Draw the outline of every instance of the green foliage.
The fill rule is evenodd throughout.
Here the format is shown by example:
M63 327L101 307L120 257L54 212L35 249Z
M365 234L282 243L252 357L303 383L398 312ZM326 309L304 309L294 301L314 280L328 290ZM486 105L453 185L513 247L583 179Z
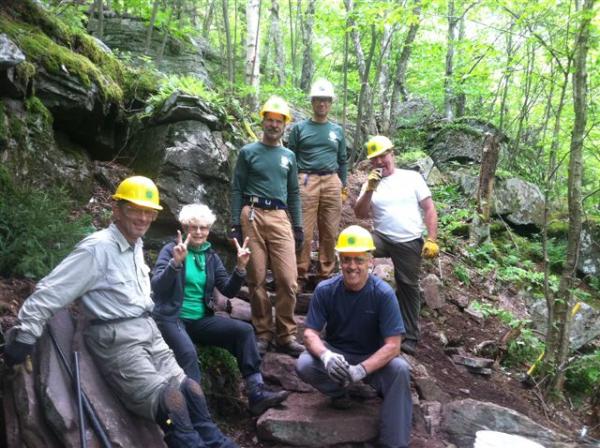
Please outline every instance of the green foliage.
M528 328L521 328L519 336L515 339L509 342L507 354L503 361L503 364L510 367L517 367L525 365L531 365L543 351L545 346L542 340L534 334L532 330Z
M216 347L202 347L198 346L199 359L202 371L202 386L209 401L209 406L212 412L216 411L222 415L229 414L233 411L240 411L239 390L239 385L241 378L236 359L230 353L224 349Z
M454 267L453 272L457 279L466 285L470 285L471 281L468 269L463 265L461 264L456 264Z
M409 151L402 151L396 158L397 164L400 166L410 164L420 160L428 156L426 153L420 150L413 150Z
M72 205L68 199L65 191L59 188L40 190L14 185L7 170L0 166L0 274L7 276L13 275L39 279L48 273L60 260L66 256L77 242L90 230L90 217L72 218L70 212Z
M567 390L578 395L583 396L591 395L600 383L600 350L596 350L595 352L581 356L568 365L565 374L566 378L565 385Z
M221 95L214 91L208 90L200 79L193 76L183 75L185 76L174 75L170 75L160 81L157 93L151 95L148 99L148 105L145 112L149 114L160 108L163 104L173 93L178 92L188 95L195 96L204 100L214 108L218 109L224 115L224 101Z

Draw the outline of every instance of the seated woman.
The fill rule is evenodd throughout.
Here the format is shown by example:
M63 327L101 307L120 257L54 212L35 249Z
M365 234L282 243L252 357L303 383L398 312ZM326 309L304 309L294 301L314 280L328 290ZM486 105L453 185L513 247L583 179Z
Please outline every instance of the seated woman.
M210 230L216 219L211 210L204 204L191 204L183 207L178 219L187 235L184 242L180 230L175 241L162 248L153 271L152 287L155 304L153 315L164 338L173 351L178 362L190 378L200 382L200 370L195 344L220 347L229 351L237 360L238 366L246 384L250 413L260 415L267 409L284 401L289 396L287 391L273 392L266 390L260 370L261 359L258 351L252 325L246 322L214 315L214 286L226 297L234 297L241 287L246 275L245 269L251 253L247 247L248 237L241 247L236 239L237 255L237 265L231 276L226 271L221 260L207 240Z

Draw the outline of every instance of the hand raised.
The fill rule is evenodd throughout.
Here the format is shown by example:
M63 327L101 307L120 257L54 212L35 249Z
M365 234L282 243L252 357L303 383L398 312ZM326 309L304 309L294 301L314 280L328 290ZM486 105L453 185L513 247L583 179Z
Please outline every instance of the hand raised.
M184 262L187 255L188 250L187 248L190 241L191 236L192 235L188 233L185 241L183 243L182 238L181 231L178 230L177 233L176 244L173 249L173 259L176 265L180 265Z
M245 269L246 265L248 264L251 252L247 246L249 242L249 237L246 237L243 243L243 246L240 246L237 238L233 238L237 251L237 268L241 270Z

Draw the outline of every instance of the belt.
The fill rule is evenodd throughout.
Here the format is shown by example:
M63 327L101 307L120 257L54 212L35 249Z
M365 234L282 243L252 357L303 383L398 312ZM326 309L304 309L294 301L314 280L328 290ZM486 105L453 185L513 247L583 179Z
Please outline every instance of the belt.
M304 174L312 174L320 176L328 175L336 173L334 172L336 171L320 170L299 170L299 173Z
M93 319L89 321L89 325L94 325L109 324L122 322L139 318L146 318L150 316L150 312L145 312L138 316L125 317L112 319Z
M265 198L254 196L250 196L244 198L244 205L249 205L254 207L268 210L272 210L287 209L287 205L280 200L276 199Z

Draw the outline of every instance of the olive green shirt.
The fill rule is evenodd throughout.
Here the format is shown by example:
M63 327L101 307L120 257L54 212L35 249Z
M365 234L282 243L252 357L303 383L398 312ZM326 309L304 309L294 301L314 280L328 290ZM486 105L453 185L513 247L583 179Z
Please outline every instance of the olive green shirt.
M332 122L320 123L308 119L296 124L290 131L288 146L296 155L299 171L318 172L337 172L344 187L347 182L347 155L345 138L343 129L338 125Z
M298 182L298 174L296 158L293 152L282 146L268 146L258 141L244 146L240 152L235 166L231 197L232 211L232 225L240 225L240 215L244 202L245 197L255 196L267 199L276 199L287 205L292 221L293 226L302 226L302 218L301 205Z

